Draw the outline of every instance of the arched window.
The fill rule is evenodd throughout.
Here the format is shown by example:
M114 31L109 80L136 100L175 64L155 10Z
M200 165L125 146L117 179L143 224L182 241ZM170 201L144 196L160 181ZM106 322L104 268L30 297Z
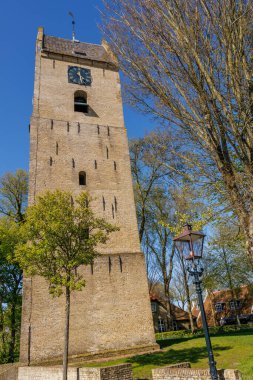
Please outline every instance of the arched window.
M79 185L84 186L86 185L86 174L83 170L82 172L79 172Z
M74 95L74 111L77 112L88 113L89 109L89 107L87 101L87 96L86 92L82 91L76 91Z

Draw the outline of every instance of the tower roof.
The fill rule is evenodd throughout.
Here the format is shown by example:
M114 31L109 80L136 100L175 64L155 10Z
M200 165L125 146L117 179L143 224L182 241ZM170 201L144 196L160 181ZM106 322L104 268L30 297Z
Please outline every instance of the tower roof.
M43 51L73 56L86 59L108 63L115 65L117 62L111 51L108 48L108 44L102 42L102 45L93 44L76 41L67 40L62 38L52 36L44 35L43 42Z

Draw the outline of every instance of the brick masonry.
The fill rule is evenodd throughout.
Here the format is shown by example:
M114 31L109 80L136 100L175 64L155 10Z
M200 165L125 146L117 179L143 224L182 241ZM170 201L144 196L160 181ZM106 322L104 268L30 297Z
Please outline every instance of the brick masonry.
M127 135L124 125L119 75L117 67L98 60L84 59L43 50L43 31L40 27L36 44L35 83L34 87L33 110L30 127L29 204L33 203L37 194L47 190L63 189L77 195L84 190L88 191L93 198L91 205L96 214L119 226L121 230L113 234L107 245L100 248L101 254L92 267L80 268L87 285L82 292L73 292L71 300L70 335L69 355L78 355L88 353L100 353L104 351L133 349L140 346L149 350L156 348L148 291L144 257L140 249L131 175ZM20 361L27 364L29 354L31 363L61 357L63 346L64 316L64 297L52 298L48 293L47 283L41 278L24 278ZM82 86L69 83L67 74L69 65L84 67L91 70L92 86ZM74 94L77 90L86 92L90 110L88 114L74 111ZM79 171L86 171L87 182L86 186L79 186Z
M212 380L208 369L193 369L185 367L186 368L175 368L175 366L167 366L169 367L158 368L152 370L152 379L155 380ZM219 380L243 380L240 371L236 370L226 369L228 370L218 370Z
M131 364L125 364L116 366L100 368L69 368L68 373L68 380L133 380ZM62 380L63 373L62 368L38 367L20 367L18 373L18 380Z

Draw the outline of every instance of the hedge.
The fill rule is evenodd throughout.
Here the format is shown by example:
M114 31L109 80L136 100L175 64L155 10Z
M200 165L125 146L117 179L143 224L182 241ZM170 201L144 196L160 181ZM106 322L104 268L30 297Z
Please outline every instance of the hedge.
M203 329L197 329L194 334L190 331L192 330L180 330L164 332L160 333L156 333L156 340L172 339L181 338L189 338L193 337L202 336L204 335ZM252 324L238 326L236 325L219 326L213 327L209 327L209 329L210 335L223 334L230 332L242 331L248 330L252 332L253 324L251 323Z

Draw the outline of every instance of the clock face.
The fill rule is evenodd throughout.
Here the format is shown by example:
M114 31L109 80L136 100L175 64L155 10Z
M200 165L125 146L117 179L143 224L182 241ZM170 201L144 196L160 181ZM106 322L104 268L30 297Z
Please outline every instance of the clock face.
M91 74L90 70L89 69L73 66L69 66L68 69L68 79L69 83L77 84L81 85L90 86L92 81Z

